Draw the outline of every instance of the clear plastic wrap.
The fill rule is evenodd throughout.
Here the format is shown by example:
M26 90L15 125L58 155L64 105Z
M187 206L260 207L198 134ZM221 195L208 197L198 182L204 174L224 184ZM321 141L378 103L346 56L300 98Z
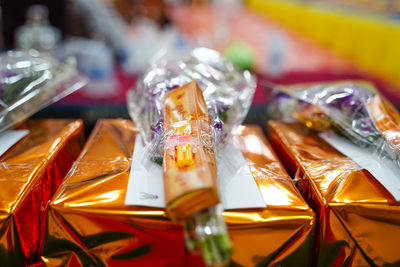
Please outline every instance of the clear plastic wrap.
M161 141L159 145L162 149L163 127L163 117L162 113L164 97L167 92L179 86L186 84L193 80L198 84L202 91L211 121L213 140L215 144L221 144L234 127L239 125L244 119L250 107L255 90L256 82L253 76L248 72L239 72L223 57L216 51L205 48L196 48L188 53L181 55L175 55L164 52L154 58L148 70L138 82L135 89L130 91L127 96L129 113L139 128L146 143ZM158 149L159 156L163 150Z
M273 97L269 109L275 119L282 119L287 122L294 118L303 122L306 126L315 130L322 131L332 127L332 129L346 137L356 144L361 147L369 147L374 153L378 153L382 157L388 157L396 162L400 165L400 129L399 124L400 120L398 114L388 101L383 98L372 85L366 82L356 81L343 81L339 82L293 85L284 87L280 86L274 87Z
M72 58L61 63L50 56L46 54L42 54L34 50L29 50L25 51L10 51L0 56L0 74L0 132L25 119L39 110L57 101L80 88L86 84L86 79L79 75L75 66L75 62Z
M166 53L156 56L150 65L149 69L138 82L135 88L129 92L127 97L129 113L138 127L146 145L142 157L133 161L140 161L139 166L150 166L149 161L162 163L166 206L170 218L184 223L186 246L192 250L201 250L206 264L209 265L226 263L229 259L232 249L222 215L217 185L217 171L215 155L220 147L227 143L227 139L232 131L241 124L250 107L256 84L255 80L249 72L239 72L216 51L205 48L197 48L187 53L176 55Z

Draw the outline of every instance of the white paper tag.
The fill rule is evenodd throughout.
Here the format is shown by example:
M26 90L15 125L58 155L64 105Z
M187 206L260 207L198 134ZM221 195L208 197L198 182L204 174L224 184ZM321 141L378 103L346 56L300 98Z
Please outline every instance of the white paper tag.
M392 194L396 201L400 201L400 168L392 161L388 159L383 159L379 157L376 153L367 148L362 148L354 144L350 141L345 138L338 135L330 131L328 131L320 134L321 137L331 145L345 155L351 159L362 168L366 169Z
M0 156L2 155L15 144L19 141L29 133L29 130L7 130L0 133Z
M217 156L218 183L221 199L224 209L262 208L266 207L258 187L242 154L232 143L228 143L224 148ZM131 205L146 206L164 208L165 206L164 190L162 172L162 167L156 163L149 160L138 160L143 157L144 147L141 137L138 135L135 141L135 146L125 202L126 205Z

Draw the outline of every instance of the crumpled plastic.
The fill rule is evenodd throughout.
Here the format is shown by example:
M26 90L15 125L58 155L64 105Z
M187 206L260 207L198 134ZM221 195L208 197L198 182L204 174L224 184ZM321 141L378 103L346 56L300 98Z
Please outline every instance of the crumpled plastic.
M273 92L269 109L274 119L280 119L287 122L294 119L300 120L308 127L318 131L322 131L331 128L340 134L345 136L360 147L369 147L374 153L378 153L383 158L389 158L395 161L400 167L400 122L399 115L389 102L382 97L377 91L372 84L366 82L356 81L341 81L337 82L308 84L302 84L290 86L275 86Z
M32 50L23 51L21 50L13 50L0 55L0 132L22 121L39 110L59 100L84 86L87 82L85 78L78 73L74 59L70 58L64 62L60 62L47 54Z
M199 85L203 93L210 119L214 144L224 144L227 137L235 127L242 123L250 108L256 85L256 79L247 71L239 71L217 51L205 48L196 48L191 51L177 55L166 51L159 54L154 57L147 71L132 90L128 92L127 99L129 112L139 129L145 142L156 144L155 154L162 155L163 141L164 134L163 129L163 116L162 112L165 94L175 88L183 85L193 80Z

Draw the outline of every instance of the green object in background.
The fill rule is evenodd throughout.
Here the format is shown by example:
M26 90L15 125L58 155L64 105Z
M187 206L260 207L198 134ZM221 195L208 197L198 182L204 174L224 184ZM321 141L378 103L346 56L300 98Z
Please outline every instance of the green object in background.
M254 66L254 62L255 54L253 50L250 46L243 42L237 41L230 43L224 50L224 55L237 67L241 69L253 70Z

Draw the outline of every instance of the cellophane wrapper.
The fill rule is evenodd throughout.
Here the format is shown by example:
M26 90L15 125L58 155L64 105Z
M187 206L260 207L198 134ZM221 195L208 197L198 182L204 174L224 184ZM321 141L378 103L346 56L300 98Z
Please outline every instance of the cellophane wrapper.
M217 150L225 144L233 129L239 126L245 118L250 107L255 90L256 84L254 77L247 71L239 71L228 61L216 51L205 48L196 48L188 52L176 55L167 51L156 56L152 61L147 72L139 80L135 88L127 94L128 108L131 116L138 127L147 145L142 156L135 160L139 160L143 166L150 165L145 161L163 162L163 171L165 194L168 213L171 219L183 221L189 226L189 221L203 222L204 225L190 224L191 232L199 232L203 228L214 229L209 235L205 232L199 236L195 235L185 235L196 242L187 241L189 247L203 247L202 251L205 261L209 264L227 262L232 249L226 231L221 214L222 209L212 209L220 202L217 185L217 172L215 160ZM201 220L190 219L194 216L203 216ZM190 159L191 163L184 168L182 166ZM213 221L221 223L212 226ZM199 244L194 246L188 243ZM195 93L190 93L195 88ZM182 93L177 94L177 90Z
M382 158L389 158L394 161L400 166L400 116L392 105L382 96L377 91L371 83L360 81L340 81L336 82L292 85L290 86L276 86L273 91L269 109L273 119L278 119L289 122L295 119L302 121L307 126L315 130L322 131L330 127L337 132L346 137L356 144L362 147L369 147L372 154L376 153Z
M1 156L0 174L2 178L0 184L0 261L2 266L32 266L40 263L40 246L44 239L46 220L46 209L50 200L78 155L83 144L83 123L79 120L42 120L38 121L27 121L18 128L29 130L29 134Z
M140 130L145 142L153 147L149 153L162 158L164 133L163 122L163 116L164 98L167 92L194 80L202 90L210 118L211 123L213 144L224 144L226 139L233 129L242 123L250 108L256 85L255 78L247 71L239 71L217 51L205 48L196 48L188 52L177 55L164 51L154 57L148 69L137 83L135 88L128 93L127 97L129 113Z
M41 109L59 100L84 86L87 80L77 72L75 59L71 58L63 62L59 62L48 54L40 53L35 50L29 50L25 51L19 50L12 50L0 55L0 132L22 121Z
M297 180L297 186L306 200L317 214L318 218L318 229L315 242L315 263L319 266L396 266L400 261L400 255L398 251L397 241L400 237L400 206L391 193L367 170L359 166L320 137L316 132L312 131L299 122L286 123L275 121L269 121L269 128L271 144L284 164L289 174Z
M131 120L99 120L81 153L50 204L42 259L45 266L205 266L201 258L189 252L184 245L182 225L169 220L164 209L158 208L125 205L125 200L135 140L140 132ZM232 138L245 158L256 182L266 206L265 208L253 209L227 210L223 213L235 249L231 259L234 266L266 266L270 265L285 266L311 266L312 244L315 225L314 213L306 204L273 152L261 129L255 126L239 126Z

